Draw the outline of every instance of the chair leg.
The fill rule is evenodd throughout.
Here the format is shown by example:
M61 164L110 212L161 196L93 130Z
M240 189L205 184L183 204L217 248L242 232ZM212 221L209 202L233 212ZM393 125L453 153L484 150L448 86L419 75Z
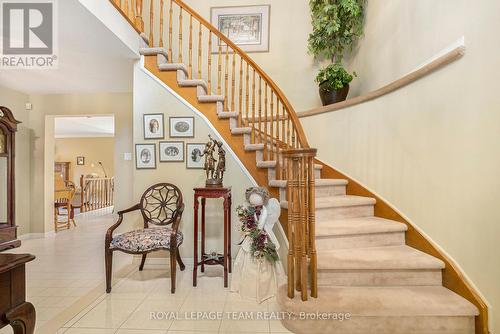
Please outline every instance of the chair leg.
M175 249L171 250L170 251L170 259L171 279L171 293L173 294L175 293L176 275L176 256L177 250Z
M106 292L109 293L111 292L112 272L112 265L113 253L111 250L107 249L105 251L105 256L106 284Z
M180 253L178 248L176 252L177 261L179 265L181 271L184 271L185 267L185 266L181 258Z
M147 255L147 253L143 254L142 257L141 262L139 267L139 271L142 271L144 267Z
M58 210L56 207L54 210L54 228L55 232L58 232Z

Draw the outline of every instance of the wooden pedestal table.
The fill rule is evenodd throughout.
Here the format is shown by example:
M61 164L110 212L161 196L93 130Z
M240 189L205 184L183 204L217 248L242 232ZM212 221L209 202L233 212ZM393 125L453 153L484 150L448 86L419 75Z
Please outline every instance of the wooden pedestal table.
M25 273L25 263L34 260L35 256L28 254L0 254L0 328L10 325L13 329L15 334L33 334L34 332L36 318L34 306L30 303L26 302Z
M197 278L198 266L202 267L200 271L204 273L205 265L222 265L224 268L224 287L228 287L228 272L231 273L231 188L217 187L211 188L194 188L194 257L193 280L193 286L197 286ZM223 224L224 235L223 250L223 254L207 254L205 247L205 206L207 198L215 199L218 198L223 198L224 219ZM199 198L201 201L201 257L198 261L198 218Z

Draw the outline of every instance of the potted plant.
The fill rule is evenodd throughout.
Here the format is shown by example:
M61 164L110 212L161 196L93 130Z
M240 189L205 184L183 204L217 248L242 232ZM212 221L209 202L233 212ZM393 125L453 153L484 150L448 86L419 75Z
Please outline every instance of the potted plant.
M308 39L308 47L310 54L314 55L317 60L327 59L332 63L321 69L315 81L320 85L320 95L323 105L339 102L345 100L349 89L349 85L356 73L350 74L343 68L342 60L346 50L351 50L355 42L363 34L363 13L366 0L310 0L310 5L313 30Z

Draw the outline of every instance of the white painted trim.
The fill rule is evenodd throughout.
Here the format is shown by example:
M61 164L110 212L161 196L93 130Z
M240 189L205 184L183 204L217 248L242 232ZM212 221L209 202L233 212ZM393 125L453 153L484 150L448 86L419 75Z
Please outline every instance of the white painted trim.
M17 236L19 240L23 240L38 239L55 237L56 236L56 232L54 231L48 231L50 232L40 233L28 233L21 235Z
M205 115L198 110L186 100L153 74L145 68L144 63L144 56L141 56L140 65L140 69L156 82L190 109L197 115L204 120L207 125L225 145L228 151L235 160L243 172L248 178L254 186L259 186L255 180L231 148L225 141L220 134L215 128L211 122L207 119ZM281 245L280 250L282 247L288 250L289 244L285 233L281 224L275 224L275 226L278 226L278 234L280 234L283 241L285 245Z
M491 304L487 300L483 294L481 293L479 289L468 276L459 264L455 261L453 257L449 254L442 248L428 235L416 224L408 217L397 209L392 203L376 192L371 189L367 187L361 182L347 173L337 168L334 168L338 171L343 174L347 177L361 185L366 189L379 198L384 202L393 210L397 213L408 222L428 241L438 250L450 260L456 267L461 273L465 279L483 300L486 304L491 313L492 308ZM319 161L326 165L331 166L331 165L318 158L315 158Z

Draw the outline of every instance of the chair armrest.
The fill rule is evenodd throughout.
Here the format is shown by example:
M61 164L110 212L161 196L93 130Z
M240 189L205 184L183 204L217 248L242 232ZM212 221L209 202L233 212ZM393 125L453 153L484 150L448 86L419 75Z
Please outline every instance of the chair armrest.
M137 204L125 210L119 211L118 210L118 215L119 217L116 223L114 224L107 230L105 239L106 249L108 249L110 244L112 240L112 235L114 230L119 227L123 220L123 215L126 213L132 212L140 209L140 204Z
M177 234L180 223L184 209L185 205L184 206L184 202L180 207L175 218L175 220L172 225L171 242L170 244L173 245L177 246Z

